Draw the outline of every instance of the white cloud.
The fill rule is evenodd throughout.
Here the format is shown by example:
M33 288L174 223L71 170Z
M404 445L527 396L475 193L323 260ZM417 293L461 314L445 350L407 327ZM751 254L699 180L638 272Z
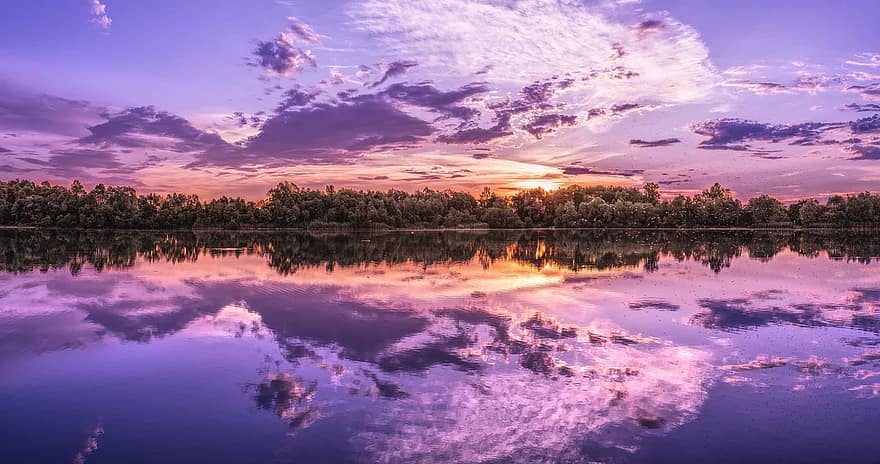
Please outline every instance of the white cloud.
M107 13L106 5L101 3L99 0L90 0L91 14L92 16L90 21L96 24L105 29L109 28L112 24L112 20Z
M434 79L438 76L460 82L474 79L474 74L483 71L478 77L487 80L497 88L515 92L522 86L555 76L574 79L574 84L558 93L569 112L578 114L586 122L589 109L633 102L653 105L644 109L700 101L708 97L718 82L717 74L709 59L708 51L695 30L664 13L646 16L637 5L614 3L585 5L581 2L564 0L514 0L503 2L487 0L439 0L415 3L405 0L363 0L350 7L349 13L356 28L373 36L389 60L411 60L419 63L419 71ZM506 97L503 91L496 94L497 99ZM621 73L629 73L628 78L621 78Z
M857 54L855 60L848 60L844 63L851 65L856 66L876 68L880 68L880 54L874 53L861 53Z
M617 93L623 88L630 88L631 96L660 97L677 101L698 98L714 79L714 70L709 62L708 51L694 30L665 15L652 17L660 23L649 29L639 28L645 18L627 7L585 6L578 2L546 0L518 0L506 2L455 0L439 0L414 4L405 0L366 0L355 4L350 11L356 26L365 31L375 34L394 59L413 59L423 67L446 68L450 72L466 76L490 66L488 77L524 83L557 75L587 75L592 71L619 65L640 74L636 84L622 83L612 92L603 89L612 83L593 84L598 93Z

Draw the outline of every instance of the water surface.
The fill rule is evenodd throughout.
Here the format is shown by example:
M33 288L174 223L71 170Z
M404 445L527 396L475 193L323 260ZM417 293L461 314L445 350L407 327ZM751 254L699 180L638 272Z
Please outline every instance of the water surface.
M785 233L444 232L366 234L236 233L161 233L0 231L0 428L5 462L37 463L550 462L878 462L880 414L880 243L874 235Z

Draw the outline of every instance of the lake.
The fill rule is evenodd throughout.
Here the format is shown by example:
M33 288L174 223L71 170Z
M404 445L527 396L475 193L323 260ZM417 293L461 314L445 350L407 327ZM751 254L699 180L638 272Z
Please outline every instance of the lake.
M315 234L287 232L196 233L0 230L0 433L4 463L345 463L606 462L611 463L878 462L880 454L880 237L853 233L514 231Z

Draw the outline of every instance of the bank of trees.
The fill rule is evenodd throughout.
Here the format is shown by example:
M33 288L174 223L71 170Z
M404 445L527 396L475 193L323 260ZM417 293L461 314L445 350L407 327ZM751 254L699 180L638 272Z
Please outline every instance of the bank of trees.
M364 191L328 187L322 190L302 188L286 181L269 190L265 199L256 202L225 196L205 201L196 196L176 193L165 195L139 195L132 187L108 187L100 184L88 191L76 180L69 187L23 180L0 182L0 225L13 226L168 229L187 228L222 228L226 229L279 227L312 228L425 228L458 227L519 228L526 227L593 228L616 227L646 228L667 227L875 227L880 225L880 195L866 192L847 196L833 196L823 203L811 198L788 205L764 194L742 202L718 183L697 194L662 200L658 185L650 182L641 188L606 186L570 186L551 191L538 189L524 190L509 196L500 196L486 188L478 197L465 192L422 190L410 193L398 190Z

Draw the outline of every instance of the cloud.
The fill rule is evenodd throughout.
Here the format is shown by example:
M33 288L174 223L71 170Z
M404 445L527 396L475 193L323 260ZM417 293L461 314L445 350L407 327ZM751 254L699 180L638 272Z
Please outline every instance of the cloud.
M845 61L846 64L863 67L880 68L880 54L872 53L859 53L854 60L849 60Z
M68 181L72 179L138 186L143 184L130 176L135 172L156 164L160 159L154 156L150 157L142 163L132 165L123 163L116 152L108 150L85 149L80 148L76 149L60 149L50 150L48 158L24 157L18 160L28 164L38 166L41 174L51 176Z
M12 150L7 149L3 147L0 147L0 154L12 153Z
M666 139L652 140L632 139L628 142L632 146L646 148L665 147L674 144L681 143L680 139L676 138L664 138Z
M226 119L231 121L239 128L243 127L258 128L262 125L264 112L259 112L249 115L240 111L232 112L232 115L226 117Z
M790 86L791 88L815 95L816 93L827 90L832 84L840 84L843 80L839 77L830 77L822 75L804 75L795 80Z
M869 103L865 104L853 103L843 105L841 109L854 111L859 112L880 112L880 104Z
M527 124L521 127L537 139L541 139L545 135L556 131L559 127L568 126L573 126L577 124L577 116L573 115L553 114L542 114L534 118Z
M381 79L371 84L370 87L376 87L384 83L390 79L406 74L407 70L418 65L417 61L395 61L388 65Z
M404 103L424 108L441 114L445 117L468 120L479 114L479 111L471 107L459 105L467 100L478 95L488 92L489 88L483 83L471 83L451 91L440 91L428 81L415 84L393 84L379 95Z
M312 44L319 42L319 37L311 27L294 17L289 17L290 23L288 30L279 34L273 41L258 41L255 49L252 53L252 59L248 64L252 66L261 68L269 75L275 77L285 77L301 72L306 65L317 67L317 62L311 50L301 48L297 43Z
M232 147L217 134L206 132L193 126L190 122L179 116L163 111L158 110L151 106L129 108L119 112L105 115L107 121L87 128L91 135L78 139L78 143L86 145L114 145L131 148L158 148L178 152L188 152L213 149L232 149Z
M880 160L880 144L875 144L873 145L850 145L845 147L845 151L854 156L850 159L857 160Z
M659 30L664 29L665 25L663 21L654 19L651 19L640 22L635 28L638 32L646 32Z
M17 88L9 83L0 81L0 129L12 132L43 132L53 134L72 136L82 135L87 125L100 121L100 114L105 110L86 101L68 99L45 94L34 94Z
M575 114L585 119L585 111L593 107L609 107L623 101L642 101L658 104L673 104L697 101L709 95L718 80L707 50L695 30L664 14L646 17L639 6L614 2L586 5L581 3L550 0L513 0L506 2L487 0L440 0L414 3L404 0L361 0L353 3L348 10L356 28L375 37L382 49L394 59L418 62L421 71L441 74L451 79L470 79L476 73L498 88L516 88L556 76L572 78L567 102ZM490 128L469 131L452 139L483 139L505 131L502 124L495 124Z
M314 44L320 41L319 35L312 29L312 27L296 17L291 16L287 18L290 22L289 27L290 32L301 41Z
M664 299L656 299L646 298L629 302L628 305L629 309L634 310L655 309L665 311L676 311L680 309L679 305L670 302Z
M316 99L321 93L317 91L307 91L303 90L299 87L295 87L284 92L282 99L276 108L275 112L282 112L294 108L304 107Z
M495 140L513 135L509 122L509 118L505 118L500 120L490 127L485 128L479 127L471 127L460 130L452 134L445 134L438 137L438 141L451 144L476 144L487 143Z
M788 87L782 84L771 82L767 82L744 80L735 80L723 83L727 87L731 87L749 90L757 94L762 95L778 93L790 93Z
M376 93L358 94L343 93L332 99L317 91L307 91L297 87L287 91L275 112L263 123L258 133L243 142L240 152L222 152L206 151L196 164L217 164L249 162L258 163L272 163L295 160L323 163L344 161L373 150L389 150L420 145L432 141L432 137L443 133L448 120L457 120L454 128L479 115L479 111L469 105L473 99L489 91L488 87L481 83L470 83L448 91L440 90L428 81L415 83L396 83ZM423 117L425 112L436 114L435 120L428 120Z
M742 151L751 150L745 143L756 141L776 142L797 137L798 141L792 143L797 144L806 144L811 141L815 141L824 131L847 126L843 123L826 123L812 122L789 125L775 125L740 119L716 119L693 124L689 127L693 133L710 138L698 144L698 148Z
M556 77L549 79L536 81L523 87L519 90L517 98L487 103L486 108L494 113L491 126L483 127L464 125L454 133L441 136L437 140L447 143L485 143L514 135L514 127L518 122L523 123L519 127L537 139L541 139L545 135L554 131L559 127L576 125L578 121L577 115L567 115L556 113L566 105L553 102L558 92L570 88L574 82L571 78L560 79Z
M846 88L845 91L851 93L856 93L861 95L865 99L873 100L880 99L880 84L874 83L875 84L863 85L852 85Z
M278 159L296 159L328 162L350 157L378 147L391 147L423 141L436 131L430 123L401 111L390 101L378 95L366 95L341 103L316 103L307 107L278 113L266 121L258 134L247 140L246 147L249 152Z
M853 134L857 134L876 133L880 132L880 115L876 114L872 116L856 120L849 123L850 129Z
M568 166L563 168L562 167L563 174L570 175L600 175L609 176L632 177L638 175L643 174L644 170L639 169L623 170L598 170L590 167L572 166Z
M105 4L103 4L98 0L89 0L91 12L91 17L90 21L105 29L109 28L112 24L112 20L107 13Z

